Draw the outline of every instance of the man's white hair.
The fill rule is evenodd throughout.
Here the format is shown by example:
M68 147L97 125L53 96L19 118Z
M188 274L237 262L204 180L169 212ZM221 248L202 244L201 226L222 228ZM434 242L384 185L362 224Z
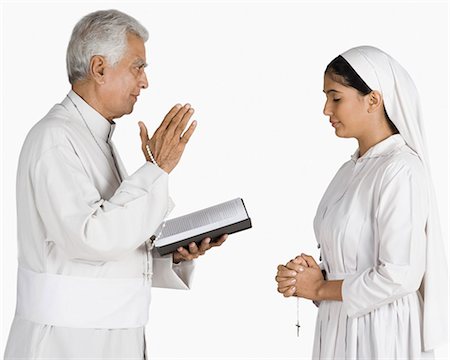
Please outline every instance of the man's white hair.
M148 40L148 31L134 18L124 13L117 10L101 10L89 14L85 16L75 25L68 45L66 58L67 70L70 84L74 84L77 81L85 79L88 77L91 58L96 55L104 56L109 64L113 66L117 64L121 59L125 52L127 47L127 34L133 34L141 38L144 42Z

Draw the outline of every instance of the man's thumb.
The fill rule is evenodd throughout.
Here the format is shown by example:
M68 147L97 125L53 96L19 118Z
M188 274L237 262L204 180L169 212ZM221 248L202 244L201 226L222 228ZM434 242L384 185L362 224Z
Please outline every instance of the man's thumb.
M146 142L148 139L148 135L146 127L144 123L140 121L138 123L140 130L140 135L142 142Z

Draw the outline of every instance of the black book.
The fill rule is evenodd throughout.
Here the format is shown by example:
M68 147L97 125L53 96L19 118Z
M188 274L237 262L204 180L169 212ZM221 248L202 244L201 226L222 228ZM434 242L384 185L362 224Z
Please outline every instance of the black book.
M160 234L154 242L156 248L160 255L165 255L174 252L180 246L187 248L188 244L192 242L199 244L204 238L209 237L213 241L218 240L222 235L235 233L252 227L251 220L248 215L244 202L240 197L233 200L213 206L179 217L168 220L157 229L156 234Z

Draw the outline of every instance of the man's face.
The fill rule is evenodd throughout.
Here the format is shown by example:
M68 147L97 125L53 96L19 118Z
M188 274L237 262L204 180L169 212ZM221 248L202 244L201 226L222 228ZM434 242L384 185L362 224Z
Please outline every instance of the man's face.
M145 72L146 60L144 43L142 39L135 35L128 34L128 46L122 58L114 67L108 66L104 69L104 83L100 88L101 100L105 110L105 114L108 120L119 118L125 114L131 113L139 95L141 89L148 87L147 78Z

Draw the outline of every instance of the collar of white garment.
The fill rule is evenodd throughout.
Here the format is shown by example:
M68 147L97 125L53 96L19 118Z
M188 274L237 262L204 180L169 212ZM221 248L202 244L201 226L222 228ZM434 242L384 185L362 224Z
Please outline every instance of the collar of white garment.
M394 150L406 143L400 134L394 134L382 141L369 148L363 156L359 157L359 147L356 151L350 158L355 162L359 160L378 157L383 156L387 156L391 154Z
M75 92L72 89L68 94L68 96L75 104L78 109L81 113L88 125L90 129L94 134L102 139L106 142L110 140L114 132L115 126L114 122L111 123L86 102ZM79 118L79 115L76 110L75 111Z

